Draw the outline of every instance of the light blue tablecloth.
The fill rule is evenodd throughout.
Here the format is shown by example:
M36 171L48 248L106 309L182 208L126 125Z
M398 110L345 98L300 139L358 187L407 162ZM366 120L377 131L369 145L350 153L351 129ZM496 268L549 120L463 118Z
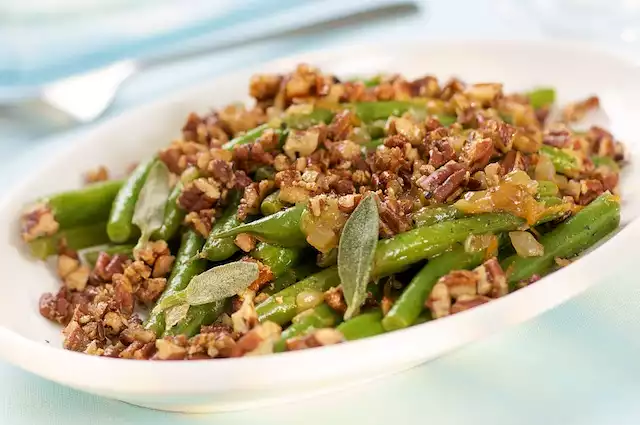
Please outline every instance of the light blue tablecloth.
M410 371L354 389L301 402L253 411L211 415L180 415L151 411L77 392L28 374L0 362L0 424L15 425L156 424L299 424L356 423L379 424L400 423L522 425L560 424L601 425L639 424L640 406L636 401L640 388L640 338L640 288L635 277L612 267L611 279L557 309L523 325L492 337ZM363 28L334 31L328 34L273 41L234 52L201 59L141 76L125 89L114 106L113 113L220 72L294 51L379 37L407 37L424 39L469 38L540 38L539 29L529 21L501 15L493 9L490 1L441 0L429 3L429 12L397 21L373 24ZM9 184L17 178L11 173L23 160L35 165L64 141L65 137L28 142L24 131L0 120L0 160L0 182Z

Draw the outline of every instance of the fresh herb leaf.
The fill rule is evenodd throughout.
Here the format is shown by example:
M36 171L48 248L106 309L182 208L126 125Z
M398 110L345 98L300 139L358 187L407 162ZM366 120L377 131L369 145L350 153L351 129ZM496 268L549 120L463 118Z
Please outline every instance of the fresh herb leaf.
M140 228L142 234L139 240L137 247L138 248L145 244L149 239L154 231L158 229L162 226L164 218L165 206L171 190L170 183L170 172L164 163L160 161L156 161L152 167L140 192L138 199L136 203L132 222Z
M152 309L152 314L157 314L161 312L169 309L178 305L186 303L186 290L181 290L165 297Z
M241 261L237 261L230 263L218 266L204 272L194 277L185 290L187 303L192 306L210 303L228 298L237 294L244 290L253 282L258 278L259 272L258 266L255 262Z
M367 294L367 287L373 265L374 256L378 239L379 219L377 204L375 197L369 194L359 203L345 224L340 240L338 250L338 270L346 302L348 307L344 315L345 321L353 316L365 301Z
M182 303L169 308L164 312L165 318L165 329L169 330L185 318L190 307L188 303Z

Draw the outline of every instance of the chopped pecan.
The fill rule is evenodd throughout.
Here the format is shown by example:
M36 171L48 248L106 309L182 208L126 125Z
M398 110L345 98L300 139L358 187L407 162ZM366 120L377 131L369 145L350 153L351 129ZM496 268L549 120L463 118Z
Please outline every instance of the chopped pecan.
M329 289L324 294L324 300L327 305L340 314L345 314L347 307L342 288L341 286L337 286Z
M469 174L467 170L463 165L453 161L450 161L438 170L428 176L422 176L415 183L423 189L427 198L432 198L439 203L443 203L457 193L466 183Z
M585 117L588 112L595 109L599 108L600 104L598 96L591 96L584 100L568 104L562 111L562 117L565 122L575 122L580 120Z
M475 295L477 292L477 284L478 280L476 276L473 272L466 270L455 270L443 276L438 281L438 283L442 283L446 285L448 290L449 295L451 298L456 299L464 295Z
M145 344L156 340L155 334L153 331L145 329L138 323L130 323L129 326L120 333L119 340L125 345L129 345L135 342L139 342Z
M419 126L407 118L398 117L389 121L388 128L388 135L401 135L407 141L413 145L419 144L424 139L424 132Z
M155 342L144 343L139 341L135 341L128 346L119 354L119 358L141 360L147 360L153 357L154 353L155 355L156 347Z
M184 220L185 224L189 225L202 236L206 238L210 233L213 225L215 213L215 209L206 209L196 212L191 212L186 215Z
M42 316L50 320L63 324L67 323L72 313L72 305L68 298L68 292L64 288L55 295L48 293L42 294L39 301L39 311Z
M188 359L224 357L230 357L236 344L231 331L227 330L218 329L216 330L206 331L204 330L199 334L195 336L188 341Z
M137 299L143 303L148 306L152 305L160 296L164 290L167 282L166 278L162 277L160 278L152 278L144 280L135 291L135 295Z
M331 123L328 127L327 137L334 141L338 141L347 140L352 131L354 126L354 122L356 118L352 111L344 110L335 115Z
M580 193L576 200L579 205L587 205L605 191L603 184L600 180L592 179L586 179L581 181L580 182Z
M222 195L220 184L212 178L199 178L186 184L181 194L178 199L178 203L180 207L190 212L195 212L206 209L209 209L216 205L216 204Z
M444 283L439 281L433 288L425 304L426 307L430 309L432 316L436 319L448 316L451 312L451 298L449 293L448 286Z
M397 199L388 196L379 201L379 210L380 232L383 237L391 237L399 233L405 232L411 229L412 225L412 221L410 215L406 213L397 200Z
M64 338L63 347L68 350L82 352L86 350L91 341L89 337L82 328L81 324L77 320L72 320L65 328L63 331Z
M89 283L110 282L115 273L123 273L125 266L129 259L127 255L122 254L118 254L111 256L104 252L100 252L91 276Z
M558 148L563 148L567 147L570 141L571 137L571 132L565 125L561 124L557 124L547 129L546 129L543 135L543 144L551 146Z
M79 259L64 255L59 255L57 259L57 273L60 278L63 279L71 273L76 270L77 270L80 265Z
M54 214L48 206L44 204L36 204L24 212L21 217L21 234L24 241L29 242L43 236L49 236L55 234L59 228L59 224L55 219Z
M108 169L104 166L100 166L95 169L89 171L85 173L84 178L85 184L89 184L98 182L107 181L109 177Z
M461 312L491 301L491 299L485 296L481 295L463 295L457 299L455 303L451 307L451 314L453 314Z
M520 152L512 150L506 153L503 158L500 162L501 168L501 173L505 175L515 170L527 171L530 162L529 158Z
M110 311L105 314L102 323L105 330L107 336L113 337L119 335L126 325L126 321L121 314L114 312Z
M490 106L503 95L502 90L502 84L496 83L478 83L467 87L464 93L468 98L484 107Z
M230 357L236 357L258 355L272 353L274 343L280 338L281 330L280 326L271 321L267 321L257 325L240 338L232 349Z
M258 278L249 285L248 290L256 292L274 279L274 275L270 267L266 265L261 262L249 257L245 257L242 261L255 262L258 266Z
M427 76L417 79L411 82L411 91L414 96L435 98L440 95L440 88L439 83L437 78L433 76L427 75Z
M256 183L252 183L245 188L244 193L239 205L237 215L240 220L244 221L248 215L258 214L260 211L260 206L265 197L274 190L275 184L273 180L263 180Z
M338 330L331 328L320 328L307 335L295 338L291 338L286 341L286 347L287 351L292 351L318 347L322 346L333 345L339 343L344 342L344 335Z
M64 279L64 283L67 288L71 290L78 291L83 291L87 284L91 271L88 266L82 265L67 275Z
M115 300L120 311L125 314L132 314L134 306L133 287L131 281L122 274L115 273L112 278L115 294Z
M155 341L156 352L151 359L155 360L181 360L185 358L187 353L187 341L183 334L175 337L166 337Z
M251 77L249 85L249 92L252 97L259 101L263 101L273 99L277 94L282 81L282 76L271 74L259 74Z
M240 233L235 237L234 242L241 250L245 252L249 252L255 248L257 240L251 235L247 233Z
M462 149L461 161L465 163L471 172L482 170L489 162L494 152L494 148L492 139L483 137L483 134L477 131L471 131Z
M242 299L242 304L238 310L231 315L231 319L233 324L233 331L242 334L246 334L251 329L258 324L258 318L254 302L255 292L248 290L243 293L241 297Z
M192 111L189 115L182 129L182 133L184 140L198 143L204 145L220 146L229 140L229 135L225 126L220 120L218 115L215 111L202 117Z
M492 298L496 298L504 296L508 293L508 287L505 273L502 269L495 256L474 269L473 273L475 274L477 281L477 292L481 295L487 295Z
M450 100L454 94L458 93L463 92L465 88L465 84L460 80L456 78L451 78L445 85L442 89L440 96L441 100Z
M483 136L491 139L494 147L503 153L509 152L512 148L514 139L515 139L516 130L513 126L501 121L490 119L485 121L480 128Z
M437 139L430 145L428 153L429 153L429 165L430 165L437 169L448 162L456 159L456 153L448 139Z

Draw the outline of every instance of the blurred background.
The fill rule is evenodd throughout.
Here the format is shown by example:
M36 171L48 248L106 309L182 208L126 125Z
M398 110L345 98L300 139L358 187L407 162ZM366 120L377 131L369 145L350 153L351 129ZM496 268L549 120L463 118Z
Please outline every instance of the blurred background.
M220 73L300 51L340 44L385 39L522 39L567 38L606 45L613 49L637 51L640 26L640 0L351 0L185 0L179 1L151 0L2 0L0 4L0 155L20 156L43 143L33 141L91 124L105 117Z
M65 144L71 136L128 109L224 73L302 51L379 40L571 40L593 44L640 59L640 0L167 0L0 0L0 181L5 186L18 180L26 162L31 168ZM396 415L384 405L415 411L428 399L425 422L445 413L463 424L468 405L478 418L493 418L492 424L549 423L539 406L553 406L560 424L637 424L637 382L606 373L611 359L606 343L611 327L598 328L597 315L602 290L586 300L573 302L533 323L435 362L431 368L417 369L389 380L385 394L369 391L342 399L342 404L367 409L368 404L379 406L379 415ZM40 380L0 362L0 424L52 423L85 424L87 414L93 412L95 423L131 424L136 423L175 424L176 417L103 400ZM539 405L533 406L523 397L499 392L501 384L514 379L529 383ZM535 377L545 378L546 361L573 365L571 370L546 385ZM505 376L482 376L482 366L488 362L505 367ZM563 344L567 334L574 338L573 345L595 354L587 360ZM482 384L485 394L464 393L469 380ZM251 413L228 415L229 423L248 423ZM492 391L511 403L511 409L505 409L491 397ZM608 298L608 306L614 311L626 296L621 292L620 299ZM562 317L585 317L582 327ZM511 414L522 411L532 422L518 420ZM181 423L215 423L203 417ZM331 412L316 404L317 412L326 416ZM271 409L272 418L278 418L279 409ZM546 344L550 334L555 344Z

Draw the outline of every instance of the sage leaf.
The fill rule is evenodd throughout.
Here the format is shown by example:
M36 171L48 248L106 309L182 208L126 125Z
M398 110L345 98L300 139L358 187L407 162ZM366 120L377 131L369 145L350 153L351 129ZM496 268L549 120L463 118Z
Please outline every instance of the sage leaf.
M192 306L205 304L225 299L235 295L243 291L253 282L258 278L259 272L258 266L255 262L239 261L218 266L204 272L194 277L185 290L187 303Z
M379 225L379 217L376 199L373 195L369 194L360 202L346 222L339 241L337 262L339 275L345 299L348 307L344 316L345 320L351 318L359 309L366 299L367 293L367 286L369 281L378 239Z
M166 203L171 191L170 178L170 173L165 164L161 161L156 161L150 170L136 202L132 222L140 228L141 234L137 247L141 246L148 241L152 233L161 227L163 223Z
M157 314L175 306L186 303L186 290L182 290L174 293L163 298L152 310L152 314Z
M165 318L165 329L169 330L185 318L190 307L188 303L182 303L169 308L164 312Z

